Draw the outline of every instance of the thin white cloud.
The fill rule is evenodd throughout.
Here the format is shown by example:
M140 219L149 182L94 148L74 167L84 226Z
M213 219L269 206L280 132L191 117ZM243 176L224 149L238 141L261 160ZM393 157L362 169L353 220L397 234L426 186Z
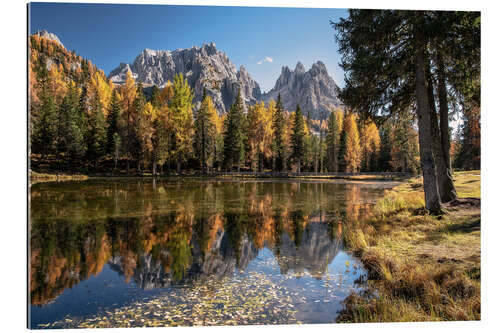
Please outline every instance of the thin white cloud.
M260 65L265 62L273 63L271 62L273 62L273 58L268 56L265 56L265 57L256 63L259 65Z

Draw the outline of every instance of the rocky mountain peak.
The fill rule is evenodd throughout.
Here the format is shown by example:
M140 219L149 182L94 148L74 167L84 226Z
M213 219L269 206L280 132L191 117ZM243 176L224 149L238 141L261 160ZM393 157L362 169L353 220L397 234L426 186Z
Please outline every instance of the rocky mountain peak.
M266 103L274 99L275 101L280 93L286 110L294 111L298 103L306 115L309 111L312 119L325 119L334 108L342 105L336 94L337 85L334 81L328 74L325 63L318 61L311 66L311 68L306 72L304 65L299 61L293 71L287 66L283 66L279 77L273 89L261 97Z
M305 73L305 68L303 64L299 61L296 66L294 72L297 74L301 74Z
M216 46L214 42L212 42L208 44L206 43L202 44L202 48L201 46L202 52L206 55L212 55L217 53L217 51Z
M318 61L312 65L311 70L314 71L315 74L324 74L328 75L326 67L324 63L320 61Z
M110 72L109 77L114 83L121 84L125 82L127 71L131 72L136 81L142 82L145 87L155 85L161 88L166 85L168 81L172 81L177 73L182 73L196 94L193 100L196 109L198 107L205 89L212 98L217 109L221 113L227 112L234 101L239 90L246 105L252 105L260 101L268 102L281 94L285 109L294 111L298 103L306 115L308 111L313 119L327 118L333 108L342 106L336 94L337 85L329 75L325 64L320 61L315 62L308 71L299 60L293 70L284 65L273 89L263 95L257 82L253 80L245 67L241 65L238 70L224 52L217 49L213 42L184 49L171 50L159 50L143 49L131 64L122 63L116 68Z
M145 87L155 85L162 88L168 81L172 81L177 73L182 73L194 91L195 95L193 101L196 107L201 100L204 88L212 98L219 112L226 112L234 101L239 90L245 103L250 105L254 104L260 99L261 93L259 85L250 76L244 67L237 71L235 66L229 59L226 54L216 49L214 42L204 44L200 47L194 46L186 49L168 50L152 50L146 49L141 52L131 64L121 64L109 73L109 77L115 84L122 84L129 69L137 81L142 82Z
M60 40L56 34L48 32L47 30L39 30L34 34L44 38L49 39L55 41L64 47L63 43Z

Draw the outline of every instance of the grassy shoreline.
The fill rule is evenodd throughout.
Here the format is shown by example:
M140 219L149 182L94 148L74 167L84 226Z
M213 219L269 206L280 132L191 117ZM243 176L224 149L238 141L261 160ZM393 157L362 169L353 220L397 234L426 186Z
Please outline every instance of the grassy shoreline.
M150 173L136 174L115 174L103 173L87 174L59 172L51 171L53 172L44 171L38 172L30 170L29 175L30 182L34 183L41 182L57 181L78 180L84 180L92 178L107 178L111 179L122 178L170 178L174 179L183 178L202 178L225 179L295 179L318 180L330 180L334 179L358 181L402 181L408 179L408 175L392 173L364 174L337 174L339 175L303 173L301 174L293 173L277 173L269 172L253 173L249 172L219 173L205 174L194 172L187 172L179 175L174 173L170 174L154 175Z
M368 276L366 280L367 292L362 294L352 294L344 301L345 306L336 320L340 322L374 322L464 320L481 320L480 285L481 270L480 261L480 174L477 170L469 172L455 172L454 177L459 198L457 202L445 205L446 214L438 217L428 215L425 210L422 184L420 178L413 178L387 192L383 198L377 202L371 215L362 221L354 221L347 223L344 239L348 248L360 258L368 272Z

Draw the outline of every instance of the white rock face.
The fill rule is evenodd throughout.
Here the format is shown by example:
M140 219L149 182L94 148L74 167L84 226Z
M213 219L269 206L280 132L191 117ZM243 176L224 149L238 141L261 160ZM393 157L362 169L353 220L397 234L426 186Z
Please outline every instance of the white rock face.
M58 42L62 47L64 47L63 43L59 40L58 36L53 33L50 33L45 30L40 30L36 32L35 35Z
M130 70L136 80L142 82L145 87L155 85L162 88L169 81L173 81L175 74L182 73L190 85L194 89L195 95L193 102L196 104L201 101L204 88L207 90L207 94L211 96L219 112L227 112L234 101L239 89L246 104L251 105L260 100L261 94L260 87L249 75L243 66L238 72L235 66L223 52L217 50L214 43L204 44L200 47L195 46L187 49L180 49L172 51L144 49L136 58L132 64L121 63L117 68L110 72L109 78L116 84L124 84L126 73Z
M277 100L278 94L281 94L281 98L285 109L291 111L295 110L298 103L304 115L310 112L311 119L324 119L328 117L333 108L341 106L341 103L337 96L336 90L337 86L334 80L329 75L323 62L319 61L312 65L311 69L306 72L303 64L298 62L294 71L286 66L282 67L281 75L277 80L274 88L267 93L262 95L262 99L267 103L271 100Z

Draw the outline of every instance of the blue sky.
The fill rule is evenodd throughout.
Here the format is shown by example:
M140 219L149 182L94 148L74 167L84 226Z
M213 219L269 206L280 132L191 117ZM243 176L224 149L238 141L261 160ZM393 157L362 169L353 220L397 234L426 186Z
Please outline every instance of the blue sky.
M213 41L219 50L224 51L236 66L244 65L252 76L261 86L262 90L267 91L272 88L284 65L294 69L297 61L301 61L308 70L317 59L324 62L330 74L339 85L343 87L343 71L338 65L340 59L335 41L335 33L329 24L329 20L338 21L339 17L348 16L345 9L274 8L143 5L32 3L30 9L30 32L34 33L39 29L44 29L57 35L66 47L89 59L108 74L121 62L131 63L144 48L171 50L196 46Z

